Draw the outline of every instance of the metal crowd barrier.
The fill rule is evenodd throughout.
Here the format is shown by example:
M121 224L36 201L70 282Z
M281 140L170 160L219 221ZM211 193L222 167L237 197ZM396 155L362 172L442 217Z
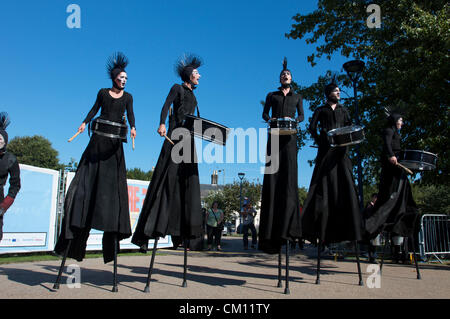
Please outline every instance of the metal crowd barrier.
M419 234L419 249L422 260L427 260L432 256L442 263L441 259L439 257L443 258L442 255L450 254L450 215L424 214L421 219L421 228Z

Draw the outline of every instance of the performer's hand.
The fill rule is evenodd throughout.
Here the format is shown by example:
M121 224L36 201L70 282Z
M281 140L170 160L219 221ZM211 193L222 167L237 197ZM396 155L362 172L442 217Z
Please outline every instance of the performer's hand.
M82 133L83 132L84 132L86 125L87 124L83 122L78 129L78 132Z
M0 205L0 209L3 213L4 214L9 208L13 203L14 202L14 198L7 196L2 202Z
M165 136L166 134L166 128L165 124L161 124L158 129L157 131L160 136Z
M137 132L136 134L136 129L133 127L130 132L131 139L132 138L136 138Z
M394 156L393 156L389 158L389 162L393 164L393 165L397 165L397 158Z

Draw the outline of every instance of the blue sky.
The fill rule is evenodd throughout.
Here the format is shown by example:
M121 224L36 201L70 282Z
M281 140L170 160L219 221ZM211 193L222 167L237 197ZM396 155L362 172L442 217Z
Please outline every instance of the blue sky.
M313 69L305 60L314 50L314 46L306 44L304 40L292 40L285 37L294 22L291 18L298 13L306 14L316 9L316 1L276 1L270 0L248 1L177 1L116 1L47 0L43 1L3 1L0 13L0 29L3 84L1 90L0 110L9 112L12 121L8 129L10 139L16 136L42 135L51 141L52 145L59 153L60 162L68 163L72 157L78 161L88 142L87 131L70 143L66 142L75 132L92 106L99 89L112 86L105 69L106 60L113 52L123 51L129 59L127 91L133 95L137 129L136 150L132 150L131 143L123 145L128 168L138 167L146 171L155 166L163 141L156 132L162 105L172 85L180 82L173 69L175 61L185 52L197 53L205 62L199 70L202 77L195 93L199 104L201 116L232 128L266 128L261 118L262 108L260 103L270 91L276 90L283 57L286 56L295 81L300 85L309 85L327 70L341 71L345 58L336 55L329 61L323 58ZM245 164L204 164L199 164L200 183L209 183L212 171L224 169L225 175L219 174L219 184L237 181L237 173L242 171L250 181L262 182L261 163ZM312 170L307 161L314 158L316 150L307 146L299 152L299 186L309 187ZM81 29L71 29L66 26L67 8L72 2L81 8ZM306 118L303 128L311 115L306 101L304 105Z

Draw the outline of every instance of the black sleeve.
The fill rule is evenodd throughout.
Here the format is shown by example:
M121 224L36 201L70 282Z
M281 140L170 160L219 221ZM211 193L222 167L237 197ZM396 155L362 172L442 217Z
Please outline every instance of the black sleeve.
M296 119L297 122L302 122L304 119L303 101L303 100L301 95L298 102L296 107L298 115Z
M91 121L94 116L96 115L99 110L102 103L102 90L99 90L95 103L90 111L83 122L87 124L87 123Z
M8 196L15 198L21 187L20 180L20 170L18 162L16 158L14 157L11 162L12 162L9 166L8 171L10 175L9 181L10 187L9 185Z
M383 141L383 145L387 156L390 157L395 156L395 155L392 149L392 141L394 133L394 132L392 129L388 128L383 131L383 137L382 135Z
M136 128L135 123L135 119L133 107L133 98L131 94L129 94L129 95L126 108L127 110L127 116L130 127L131 128Z
M343 108L344 112L344 124L345 126L349 126L352 125L352 121L349 113L347 109L345 108Z
M320 110L321 109L316 109L311 119L309 127L309 131L311 135L317 144L319 145L319 136L317 132L317 128L319 120Z
M265 103L263 112L262 117L266 122L270 120L270 117L269 113L272 105L271 104L271 98L272 94L270 93L269 93L266 98L266 102Z
M180 85L174 84L176 85L173 85L166 99L161 111L160 121L160 125L165 123L169 109L169 108L175 100L177 96L180 92L180 89L182 89Z

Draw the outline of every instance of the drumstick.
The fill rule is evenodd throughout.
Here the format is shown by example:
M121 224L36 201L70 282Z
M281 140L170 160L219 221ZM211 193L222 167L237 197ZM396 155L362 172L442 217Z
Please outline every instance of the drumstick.
M398 166L405 170L407 173L412 175L413 173L411 170L399 163L397 163L397 167Z
M165 134L164 133L164 137L173 145L175 145L173 141Z
M80 131L79 131L69 139L68 142L70 142L75 138L82 132Z
M135 147L135 139L133 136L132 141L132 148L134 151Z

